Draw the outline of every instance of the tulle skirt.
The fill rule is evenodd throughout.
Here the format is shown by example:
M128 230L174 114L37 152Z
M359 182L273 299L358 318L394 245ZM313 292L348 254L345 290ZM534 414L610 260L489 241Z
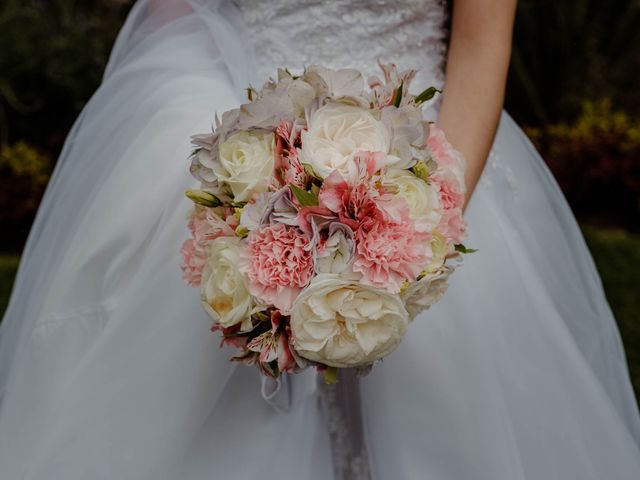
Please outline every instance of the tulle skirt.
M31 232L0 333L0 478L34 480L141 479L329 479L340 469L346 478L403 479L507 480L532 479L640 479L640 419L619 334L591 257L569 207L542 159L507 113L503 113L491 155L466 213L470 234L466 245L479 251L466 257L443 300L414 321L399 348L363 378L347 377L338 394L321 385L312 369L290 378L273 397L266 394L257 371L228 362L231 351L220 347L195 290L182 284L179 247L186 235L186 215L190 205L182 192L195 184L188 172L189 135L209 130L214 115L243 103L242 80L251 65L239 52L243 39L234 38L233 22L219 12L195 9L149 23L138 4L118 39L104 81L71 130Z

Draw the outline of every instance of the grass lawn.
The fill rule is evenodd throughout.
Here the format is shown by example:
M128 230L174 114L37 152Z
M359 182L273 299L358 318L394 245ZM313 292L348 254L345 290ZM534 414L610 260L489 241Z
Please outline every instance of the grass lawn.
M626 351L630 371L630 375L637 397L640 402L640 235L633 235L623 231L598 229L593 227L582 226L585 237L600 273L608 300L616 317Z
M640 243L640 235L633 235L622 231L583 226L583 231L599 270L608 299L616 317L624 343L630 370L630 374L638 399L640 399ZM0 254L0 316L4 312L19 260L18 255Z

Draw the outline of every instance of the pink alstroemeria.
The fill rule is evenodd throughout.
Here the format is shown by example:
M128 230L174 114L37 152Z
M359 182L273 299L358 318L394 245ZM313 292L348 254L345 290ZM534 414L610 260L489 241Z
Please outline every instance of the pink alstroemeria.
M290 184L303 188L308 180L308 176L303 167L298 157L298 151L296 147L300 145L300 134L303 128L303 125L289 121L281 121L276 130L275 159L274 171L276 180L283 186Z

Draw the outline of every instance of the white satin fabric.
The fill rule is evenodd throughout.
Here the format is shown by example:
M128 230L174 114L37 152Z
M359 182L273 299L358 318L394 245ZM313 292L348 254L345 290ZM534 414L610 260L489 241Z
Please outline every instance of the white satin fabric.
M29 480L329 479L340 460L335 453L336 431L365 444L364 476L376 479L571 480L640 478L640 421L620 337L591 258L573 216L549 171L520 129L504 112L492 153L467 212L470 235L467 245L480 251L467 256L443 301L414 321L400 347L361 381L345 380L340 409L351 417L332 417L320 399L328 390L318 386L313 370L288 378L288 386L265 401L258 372L226 361L232 352L221 348L199 303L197 290L181 283L179 247L186 234L186 214L190 204L182 192L194 184L188 172L189 135L209 129L213 116L244 102L242 90L253 77L256 59L237 10L227 1L141 1L135 6L117 42L103 82L72 129L33 226L0 333L0 478Z

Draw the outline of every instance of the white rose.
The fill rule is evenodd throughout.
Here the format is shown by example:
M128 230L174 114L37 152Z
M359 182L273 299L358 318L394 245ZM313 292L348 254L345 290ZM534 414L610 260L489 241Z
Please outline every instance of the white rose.
M275 138L273 133L253 133L245 131L241 131L232 135L219 146L219 162L214 165L213 169L219 181L229 186L235 200L239 202L249 200L253 194L268 190L269 180L272 176L274 165L274 148Z
M391 353L399 345L410 319L399 295L390 294L381 290L365 286L336 274L319 274L297 298L291 312L292 342L297 352L305 358L336 367L348 367L366 365Z
M390 134L386 126L380 121L368 110L358 106L341 103L328 103L311 114L308 120L308 130L302 132L301 162L310 164L318 175L325 179L332 171L337 170L346 178L353 178L356 173L356 168L352 158L357 151L388 152L390 141Z
M434 273L428 274L419 280L411 283L401 291L401 296L412 321L420 312L427 309L441 299L445 293L448 286L448 277L453 272L454 268L444 265L441 269Z
M436 227L440 222L441 216L438 189L417 177L407 170L397 169L389 169L384 176L383 183L396 189L398 195L402 197L408 203L410 211L410 217L414 220L418 220L424 222L427 228L430 230Z
M214 321L224 327L230 327L242 322L241 329L246 330L251 328L250 314L252 314L253 302L238 266L241 244L239 238L223 236L212 241L208 246L208 257L202 275L200 295L204 308Z

